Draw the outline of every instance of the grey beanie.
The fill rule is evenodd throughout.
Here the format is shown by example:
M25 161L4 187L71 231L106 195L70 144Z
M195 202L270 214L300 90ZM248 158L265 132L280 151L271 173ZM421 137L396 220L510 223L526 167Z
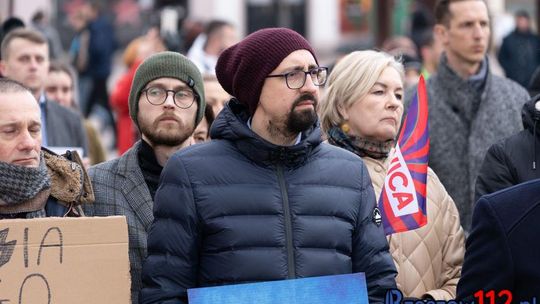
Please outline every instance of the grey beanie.
M132 119L136 126L139 127L137 116L139 108L138 104L141 92L148 83L156 79L166 77L178 79L187 84L197 95L198 108L195 126L199 123L204 116L206 103L205 102L203 80L201 74L195 64L186 57L177 52L161 52L151 56L144 60L136 70L131 87L129 97L129 112Z

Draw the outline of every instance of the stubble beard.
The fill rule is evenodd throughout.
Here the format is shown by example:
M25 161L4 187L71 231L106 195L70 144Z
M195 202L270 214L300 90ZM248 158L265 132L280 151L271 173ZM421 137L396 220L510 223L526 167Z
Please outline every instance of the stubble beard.
M144 123L140 123L141 133L146 136L153 146L166 146L171 147L178 146L185 142L192 134L194 130L194 121L188 127L180 120L177 121L177 124L172 125L160 126L159 124L159 120L155 120L150 126Z

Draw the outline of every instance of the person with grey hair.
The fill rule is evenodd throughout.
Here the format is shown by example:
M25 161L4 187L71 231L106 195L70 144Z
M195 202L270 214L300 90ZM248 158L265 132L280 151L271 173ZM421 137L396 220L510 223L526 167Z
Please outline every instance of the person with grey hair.
M380 196L391 160L391 154L396 142L403 114L404 66L387 53L372 51L356 51L343 58L335 67L329 78L325 96L322 101L320 112L323 130L326 134L330 144L346 149L362 158L368 169L376 195ZM398 272L396 280L398 287L406 297L441 300L450 300L455 298L464 252L464 234L460 224L458 212L454 202L432 170L428 168L427 181L427 207L428 221L426 225L414 230L387 235L392 256Z
M84 215L81 205L93 202L93 191L85 170L76 154L68 154L74 158L74 162L41 148L41 128L40 109L31 92L20 83L6 78L0 78L0 219L27 218L33 218L53 216L80 216Z
M160 175L166 162L174 152L191 144L191 135L203 117L205 110L205 99L202 76L195 65L183 55L173 52L161 52L146 58L136 70L129 96L129 110L131 118L141 133L141 139L119 158L92 167L88 170L96 193L96 202L86 209L88 215L99 216L123 215L127 218L129 237L129 251L131 278L131 298L133 303L138 303L138 294L141 287L141 272L142 264L147 252L147 232L153 220L154 199Z
M529 98L527 91L515 82L492 74L489 61L486 55L489 43L490 31L490 20L487 5L483 0L441 0L436 3L435 10L436 24L433 32L445 47L436 74L431 76L426 82L429 104L429 121L430 145L429 166L435 171L450 195L455 201L459 211L461 223L465 231L469 231L474 203L475 182L483 159L489 147L496 142L521 130L521 107ZM413 94L416 90L416 86L407 91L406 104L410 102Z

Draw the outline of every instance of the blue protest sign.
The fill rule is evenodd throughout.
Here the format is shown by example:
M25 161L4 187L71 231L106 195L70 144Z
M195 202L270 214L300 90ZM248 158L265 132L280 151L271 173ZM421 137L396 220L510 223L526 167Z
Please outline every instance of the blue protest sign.
M368 302L366 282L364 273L351 274L317 277L289 280L285 280L212 287L188 289L189 304L286 304L299 304L303 303L316 304L367 304Z

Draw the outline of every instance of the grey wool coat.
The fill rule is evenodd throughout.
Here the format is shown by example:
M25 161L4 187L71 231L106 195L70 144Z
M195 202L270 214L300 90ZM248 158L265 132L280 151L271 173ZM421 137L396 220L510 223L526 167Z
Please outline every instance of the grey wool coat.
M153 220L153 201L139 165L137 155L141 142L139 141L121 157L92 167L88 171L93 185L95 196L95 203L84 209L88 216L101 216L122 215L126 216L129 236L129 254L131 274L131 291L132 303L138 303L138 293L142 286L141 279L142 264L147 252L147 232Z
M522 129L521 116L521 109L524 103L530 98L526 90L514 81L491 74L488 66L487 79L483 91L480 95L468 82L460 77L448 66L446 56L443 54L437 73L428 79L427 84L428 95L430 144L429 165L438 176L448 192L454 200L459 211L462 226L465 230L469 231L474 203L475 182L481 165L488 148L493 144L504 138L516 133ZM410 103L412 94L417 88L408 91L406 101Z

